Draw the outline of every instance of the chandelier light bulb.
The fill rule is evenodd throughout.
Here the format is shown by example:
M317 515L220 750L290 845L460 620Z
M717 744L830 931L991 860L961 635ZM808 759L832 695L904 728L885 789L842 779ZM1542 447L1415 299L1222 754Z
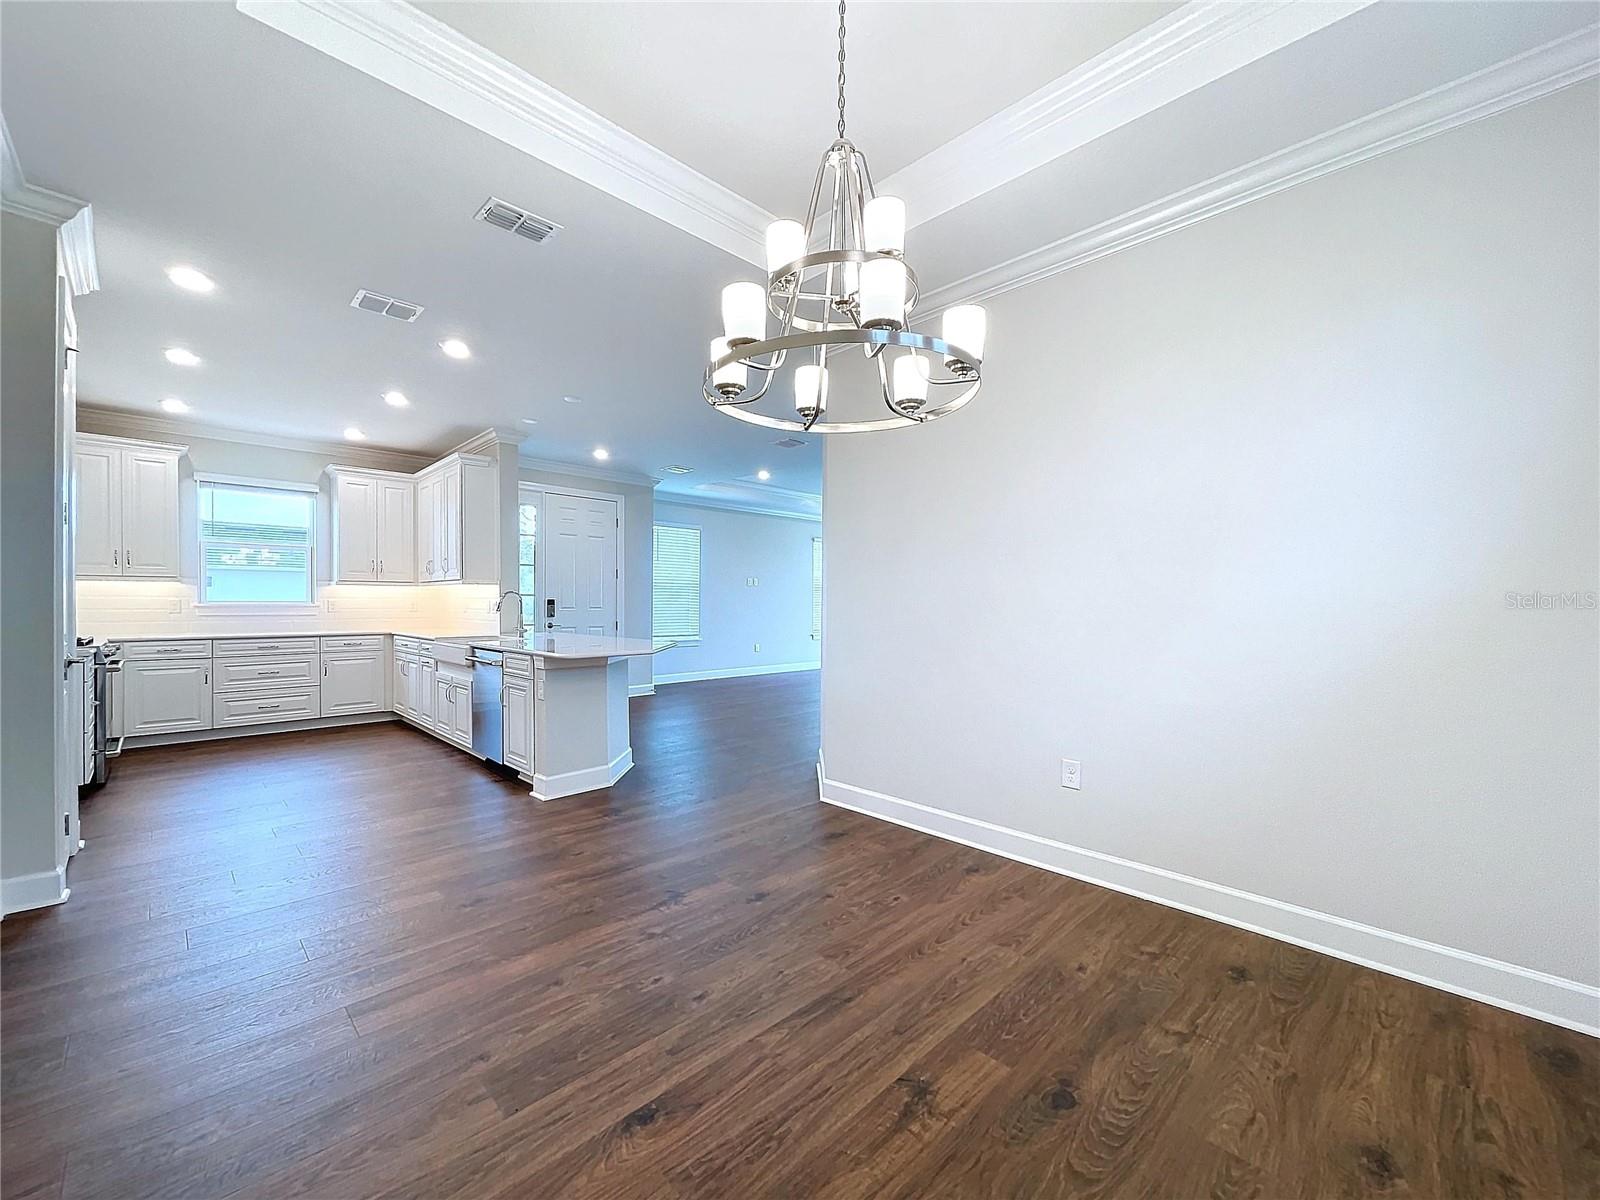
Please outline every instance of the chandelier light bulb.
M766 290L759 284L751 282L736 282L724 288L722 294L722 312L725 335L730 345L735 347L761 340L766 336Z
M783 219L772 222L766 229L766 263L769 274L776 273L778 269L795 261L805 254L806 244L804 227L798 221Z
M890 196L880 196L870 200L865 204L863 214L864 250L899 254L903 252L906 226L906 215L904 202L898 198Z
M901 329L904 324L906 292L906 265L897 259L882 258L869 260L861 265L859 276L860 321L863 327Z
M717 369L712 376L712 384L722 396L731 398L744 390L747 384L747 367L742 363L736 362ZM710 361L714 362L731 350L728 338L720 337L710 340Z
M954 368L960 366L969 367L982 360L986 335L986 310L980 305L960 305L947 310L943 316L942 329L943 340L951 346L972 356L971 360L954 357L946 358L946 365Z
M896 406L907 412L917 412L926 405L930 384L930 367L928 361L921 354L911 351L896 358L893 363L892 378L893 394Z
M809 364L798 367L795 372L794 385L796 411L804 418L809 419L813 413L825 412L828 386L827 368L821 366Z

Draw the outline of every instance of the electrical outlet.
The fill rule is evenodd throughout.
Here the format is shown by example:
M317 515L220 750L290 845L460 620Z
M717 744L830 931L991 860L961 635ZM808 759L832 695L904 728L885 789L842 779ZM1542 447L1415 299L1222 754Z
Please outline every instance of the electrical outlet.
M1081 764L1078 760L1061 759L1061 787L1077 790L1081 789Z
M753 652L758 653L761 651L760 643L753 643Z

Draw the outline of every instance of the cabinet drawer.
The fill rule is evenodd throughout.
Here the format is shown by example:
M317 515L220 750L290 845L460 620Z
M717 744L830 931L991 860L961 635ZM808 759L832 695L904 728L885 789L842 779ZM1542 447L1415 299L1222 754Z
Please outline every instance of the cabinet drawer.
M213 653L216 658L267 654L278 655L310 653L315 654L318 650L318 639L314 637L279 637L281 638L215 640Z
M431 639L426 639L404 636L395 636L394 643L396 650L419 655L432 656L433 648Z
M246 694L219 695L214 698L214 726L219 728L267 722L297 720L318 717L320 712L317 690L285 692L254 692Z
M530 656L507 652L503 657L503 675L530 676L532 672Z
M213 691L218 692L313 687L318 683L318 658L314 653L310 655L215 658L213 662Z
M124 658L132 659L209 658L212 652L211 640L172 640L168 641L128 641L124 643Z
M382 635L336 637L325 636L320 639L320 648L323 653L339 651L359 650L382 651L384 639Z

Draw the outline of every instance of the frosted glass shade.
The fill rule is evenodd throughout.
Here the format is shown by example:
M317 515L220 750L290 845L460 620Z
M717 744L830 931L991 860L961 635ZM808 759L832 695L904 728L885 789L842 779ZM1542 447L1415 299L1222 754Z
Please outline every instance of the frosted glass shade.
M860 322L865 327L889 327L897 329L903 327L906 292L906 269L904 263L896 259L871 259L861 265L859 276Z
M822 411L826 409L827 386L827 368L816 365L803 365L797 368L794 381L795 397L795 408L802 416L809 417L812 411Z
M863 229L864 249L871 251L884 251L901 253L904 248L906 221L904 202L897 197L881 196L867 202L863 211Z
M725 334L730 344L734 346L762 340L766 331L766 292L761 285L751 282L737 282L724 287L722 294L722 312Z
M896 358L893 363L892 376L892 390L894 400L897 406L907 411L917 411L926 405L929 389L930 368L926 357L915 352L909 352Z
M797 221L784 219L772 222L766 229L766 263L769 274L803 256L806 248L804 227Z
M972 356L974 364L982 359L986 334L986 310L980 305L962 305L951 308L944 313L942 325L942 336L944 341ZM947 364L964 361L956 358L948 358Z
M716 370L712 376L713 386L724 395L735 395L744 390L747 384L747 367L741 363L732 363ZM731 349L729 341L726 337L712 339L710 343L709 361L713 362L727 353Z

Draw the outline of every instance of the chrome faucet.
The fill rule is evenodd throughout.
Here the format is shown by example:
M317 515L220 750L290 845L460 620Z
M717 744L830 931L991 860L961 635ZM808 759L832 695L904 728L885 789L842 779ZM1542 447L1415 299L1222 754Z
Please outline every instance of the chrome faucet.
M523 599L519 591L508 590L501 594L494 607L494 612L501 613L506 597L514 597L517 602L517 618L515 628L515 636L521 638L525 636L526 630L524 615Z

